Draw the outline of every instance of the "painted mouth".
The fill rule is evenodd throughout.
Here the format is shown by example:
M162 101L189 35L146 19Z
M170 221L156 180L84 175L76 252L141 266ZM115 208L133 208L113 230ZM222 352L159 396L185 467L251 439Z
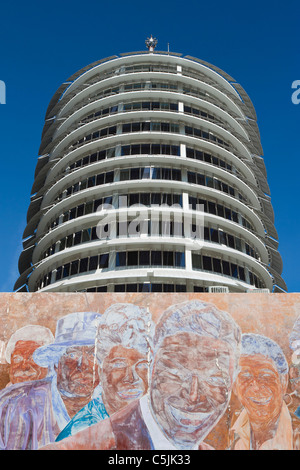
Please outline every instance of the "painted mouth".
M14 377L31 377L37 375L37 373L35 372L16 372L14 375Z
M142 396L143 395L143 391L139 389L129 389L127 390L119 391L118 393L119 397L123 400L131 400L136 399Z
M189 412L178 409L169 404L168 406L171 414L176 421L182 426L189 429L191 431L198 429L204 426L211 416L212 412L204 412L206 413L198 412Z
M268 397L263 397L265 398L259 397L261 398L248 397L248 399L252 401L255 404L262 406L269 404L272 398L272 396Z

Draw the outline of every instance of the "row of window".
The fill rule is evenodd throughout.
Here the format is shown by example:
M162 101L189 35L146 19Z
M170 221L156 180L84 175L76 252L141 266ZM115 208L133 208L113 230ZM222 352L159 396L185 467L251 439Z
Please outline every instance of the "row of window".
M178 84L165 81L155 82L157 81L148 80L146 81L128 83L124 84L124 91L132 91L148 89L161 90L175 91L178 90ZM120 86L120 91L121 93L122 89Z
M181 169L172 168L154 167L146 167L126 168L120 170L120 181L145 179L182 181ZM210 187L228 194L233 197L237 198L242 201L246 202L246 199L235 189L217 178L194 172L188 171L187 175L189 183ZM67 196L69 196L85 189L100 185L106 184L114 182L114 171L110 171L91 176L73 184L65 190ZM57 199L60 200L65 192L61 192Z
M230 171L234 170L236 173L236 170L232 165L228 163L224 160L220 158L215 156L210 153L198 150L194 148L187 147L186 150L186 154L187 158L195 159L198 160L206 162Z
M112 69L109 70L100 74L89 80L89 84L91 85L115 76L132 73L149 72L161 72L177 74L177 67L172 65L160 64L155 65L143 64L139 65L129 66L123 66Z
M112 87L107 88L100 91L97 91L89 95L89 103L109 96L116 95L120 93L146 89L149 90L151 89L156 90L178 91L178 85L166 82L155 82L145 81L143 82L136 82L128 83L123 85ZM80 109L80 104L78 104L76 109ZM85 99L82 101L84 102L87 100ZM71 111L74 112L74 110Z
M180 146L164 144L135 144L131 145L122 145L119 151L121 156L145 154L150 155L157 155L161 154L168 155L180 156ZM95 163L102 160L116 157L116 147L113 147L86 155L75 162L68 166L67 170L72 170ZM200 160L214 165L230 171L234 170L237 174L237 170L221 158L216 157L212 154L188 147L186 150L186 156L189 158Z
M146 266L185 268L185 253L183 252L155 251L134 251L130 252L116 252L116 268ZM44 276L39 284L40 288L45 287L51 283L56 282L67 277L97 270L98 269L107 269L109 264L109 253L106 253L83 258L72 261L58 267Z
M222 121L213 115L204 110L200 108L192 107L193 106L184 105L184 113L203 118L220 124L223 125Z
M117 131L117 127L115 126L111 126L109 127L103 128L90 134L86 135L70 146L71 150L82 144L93 140L113 135L115 135Z
M140 122L123 123L121 131L125 133L146 132L150 131L155 132L178 133L180 132L179 124L166 122L146 121L138 121ZM117 134L117 127L115 126L102 128L86 135L72 144L69 148L72 150L87 142L88 142ZM185 135L187 135L211 141L227 149L230 148L229 144L224 141L211 132L204 131L199 128L197 128L190 126L185 126Z
M215 273L221 274L235 278L240 280L246 282L245 268L234 263L225 260L196 253L192 253L192 268L195 270L200 270L209 271ZM249 278L250 284L258 288L264 288L265 286L259 278L253 273L248 269Z
M56 282L67 277L101 269L107 269L108 267L109 256L108 252L103 254L97 255L75 260L58 267L52 271L48 272L41 280L38 286L39 288L45 287L52 283Z
M169 155L180 156L180 146L164 144L134 144L132 145L123 145L120 149L120 156L135 155ZM201 151L194 148L186 147L186 154L187 158L195 159L209 163L231 171L233 170L233 166L224 160L211 154L211 153ZM116 147L114 147L88 154L67 167L71 170L97 162L102 160L116 157Z
M222 103L217 102L215 98L211 97L210 98L210 94L192 86L165 81L156 81L156 79L150 79L144 81L128 83L121 85L104 89L90 94L89 99L89 103L105 97L118 94L124 92L129 92L139 90L154 90L175 91L190 95L195 97L204 98L210 102L217 104L220 108L224 109Z
M186 292L186 285L182 284L172 284L150 283L128 283L126 284L118 284L114 285L114 292ZM95 287L91 287L84 290L84 292L107 292L107 286L99 286Z
M116 268L133 267L144 267L148 266L157 267L168 267L185 268L185 252L156 251L145 251L116 252ZM246 269L249 276L249 282L257 288L265 288L264 283L251 270L225 260L196 253L192 253L192 268L195 270L203 270L232 277L240 280L246 282ZM44 276L38 284L38 288L46 287L48 285L70 276L81 274L99 269L107 269L109 264L109 254L106 253L75 260L58 267Z
M178 73L177 65L167 64L163 63L153 64L146 63L144 64L140 64L125 66L118 67L110 70L105 73L101 73L101 79L116 75L132 73L149 72L160 72L176 74ZM189 67L181 66L180 70L180 74L200 80L211 84L215 84L215 82L209 78L202 72L198 70L197 71ZM99 76L94 79L94 83L95 82L99 81Z
M146 64L140 64L125 66L126 65L113 69L112 69L104 74L105 78L116 75L123 74L133 73L146 72L158 72L173 73L177 73L177 66L169 64L162 63L154 64L144 63ZM102 72L101 75L102 78Z
M216 135L211 132L205 131L201 129L191 126L185 126L185 134L191 136L203 139L212 141L226 148L227 149L229 149L229 144L222 139L217 137Z
M147 131L160 132L164 132L179 133L179 124L171 123L167 122L145 121L139 121L137 122L124 123L122 126L122 133L143 132Z
M123 267L164 267L168 267L185 268L185 253L183 252L162 251L156 250L143 250L141 251L124 251L116 253L116 268Z
M157 179L168 180L181 181L182 179L181 170L173 168L148 167L147 167L137 167L139 168L120 169L120 181L130 180L145 179Z
M105 80L109 78L124 74L134 73L151 72L162 72L176 74L177 72L177 65L171 65L162 63L160 64L140 64L129 66L124 65L112 68L106 71L101 71L101 73L96 75L89 80L89 84L99 83L100 81Z
M65 222L97 211L98 207L103 204L108 204L113 205L116 209L119 207L119 198L122 198L122 207L129 207L135 204L142 204L148 207L155 205L167 204L170 206L175 204L182 207L182 195L174 193L133 193L131 194L121 194L112 204L113 200L111 195L85 202L66 211L54 220L52 220L48 228L53 228ZM233 221L252 231L255 231L253 227L244 216L239 216L236 211L216 202L195 197L189 195L189 204L192 209L196 210L198 205L204 206L203 207L204 212L216 215L223 218Z
M63 196L64 192L65 192L66 196L69 196L85 189L96 186L106 184L112 183L114 180L114 171L108 171L110 172L105 172L86 178L85 179L75 183L71 186L66 189L66 191L63 192L58 196L57 200L61 200Z
M199 173L188 171L187 176L188 174L188 182L194 184L210 187L228 194L233 197L237 198L242 201L246 201L246 199L236 190L231 186L216 178L211 176L207 176L201 173Z
M163 144L135 144L131 145L125 145L121 146L119 152L120 156L145 154L150 155L169 155L180 156L180 146L175 145ZM67 169L71 170L75 169L103 160L111 158L115 158L117 155L117 147L107 149L94 152L83 157L73 163L69 165Z
M241 238L232 235L225 232L221 229L217 229L208 227L204 227L204 241L210 241L214 243L221 244L237 250L243 253L243 243ZM250 245L245 242L245 248L246 254L257 259L259 258L257 253Z
M182 206L182 194L164 193L133 193L126 195L120 195L122 198L122 207L124 207L124 202L126 197L126 207L129 207L135 204L142 204L146 206L167 204L170 206L176 204ZM61 223L95 212L96 212L98 207L103 204L108 204L112 205L112 196L108 196L90 201L84 203L67 210L53 221L51 222L50 227L53 228ZM114 207L119 208L119 197L115 202Z
M97 118L103 117L114 114L123 112L138 111L153 111L157 110L166 111L171 111L178 112L178 103L171 102L165 101L164 102L158 101L136 101L128 103L121 103L113 105L114 106L104 108L92 113L80 120L81 123L86 123L94 120ZM222 121L206 111L200 108L184 105L184 113L210 120L211 121L219 123L223 125Z
M101 72L101 74L94 77L89 83L95 83L113 76L117 76L123 74L137 73L158 72L177 74L178 72L177 65L166 64L164 63L154 64L145 64L139 64L127 66L126 65L111 69L106 72ZM184 66L180 68L180 73L185 76L191 77L214 85L214 82L201 72Z
M118 284L114 286L114 291L117 292L174 292L186 292L186 285L182 284L172 284L150 283L146 283L140 284L129 283L127 284Z
M229 208L222 204L208 200L206 200L197 197L189 196L189 204L193 210L196 210L197 205L204 205L204 212L210 213L226 219L231 220L239 224L252 231L254 231L253 225L249 223L247 219L242 216L239 217L237 212Z
M178 112L178 103L164 102L154 101L156 102L146 101L137 101L139 102L121 103L109 107L101 109L96 112L90 114L82 119L81 119L80 123L86 123L94 120L97 118L103 117L114 114L124 112L136 111L145 110L154 110L173 111Z
M117 237L131 236L143 234L149 236L184 237L186 228L183 222L171 220L166 220L162 217L156 220L146 219L136 226L134 225L135 232L132 234L133 228L130 228L131 220L122 222L116 221L115 234L110 234L112 238ZM230 234L222 230L209 227L204 227L203 234L195 224L191 223L190 226L193 237L199 238L203 236L203 240L227 246L242 252L245 248L245 252L250 256L258 259L258 253L248 244L242 242L241 238ZM97 235L96 225L70 234L66 236L54 243L42 254L42 258L50 256L57 251L61 251L67 248L99 239L98 234L100 234L100 238L104 238L108 232L108 226L102 228L101 234L100 227Z
M147 144L139 144L125 145L121 146L121 156L134 155L161 155L159 154L165 155L180 156L180 146L176 145L163 144L153 143Z

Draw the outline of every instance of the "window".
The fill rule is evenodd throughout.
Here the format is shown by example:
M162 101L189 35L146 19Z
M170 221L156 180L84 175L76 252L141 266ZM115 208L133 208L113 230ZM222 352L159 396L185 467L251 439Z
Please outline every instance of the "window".
M213 271L218 273L222 273L221 264L221 260L216 258L213 258Z
M77 232L76 232L74 236L74 240L73 244L76 245L81 243L81 235L82 235L81 231Z
M243 281L245 281L245 272L244 268L239 266L238 271L239 269L239 278Z
M79 273L82 273L87 271L88 269L88 258L82 258L80 261Z
M140 177L140 169L138 168L132 168L130 172L130 179L132 180L139 179Z
M115 292L125 292L125 286L124 284L120 285L122 284L118 285L115 285L114 288Z
M149 266L150 264L150 251L140 251L139 254L139 265L142 266Z
M141 144L141 154L150 154L150 144Z
M128 252L127 257L127 265L130 266L138 266L138 252L136 251L131 251L133 252Z
M151 251L151 265L154 266L161 266L162 264L162 255L161 251Z
M117 252L116 255L116 267L126 266L126 252Z
M90 241L91 237L91 229L89 228L90 229L86 229L82 231L82 243L84 243Z
M101 254L99 260L99 268L104 269L104 268L108 268L109 256L109 254L107 253L103 254Z
M76 275L78 273L79 261L80 260L76 260L71 263L71 270L70 274L72 275Z
M229 262L225 261L222 262L223 270L223 274L230 276L230 266Z
M141 193L140 196L140 203L146 206L150 206L150 194L148 193Z
M129 171L127 168L126 170L122 169L121 171L120 169L120 181L129 180Z
M62 277L64 278L69 276L70 270L70 263L67 263L65 266L64 264Z
M97 269L98 265L98 256L92 256L91 258L90 256L89 267L89 271L95 271Z
M231 273L232 277L238 278L238 268L236 264L231 263Z
M173 252L168 252L164 251L163 254L163 265L166 266L173 266Z
M178 267L185 267L185 253L183 252L175 252L175 266Z
M55 280L57 281L61 279L62 275L62 267L58 267L56 271L56 276Z
M163 291L163 287L162 284L158 284L154 283L151 286L151 292L161 292Z
M105 181L106 185L108 183L112 183L114 179L114 173L112 170L111 172L107 172L106 175Z
M211 258L207 256L203 256L203 269L208 271L212 271L212 262Z

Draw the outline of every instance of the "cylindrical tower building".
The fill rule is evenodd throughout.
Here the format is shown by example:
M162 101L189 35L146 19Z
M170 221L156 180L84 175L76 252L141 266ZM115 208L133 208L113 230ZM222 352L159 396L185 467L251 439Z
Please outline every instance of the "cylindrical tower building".
M231 77L216 67L196 58L168 52L157 52L150 49L145 52L135 52L107 58L87 66L65 81L53 97L47 110L23 242L24 249L19 258L20 276L15 285L15 290L53 292L95 291L100 292L210 292L215 291L246 292L258 289L280 292L287 290L281 275L282 263L278 250L278 242L255 110L243 88ZM201 216L202 230L197 233L197 216Z

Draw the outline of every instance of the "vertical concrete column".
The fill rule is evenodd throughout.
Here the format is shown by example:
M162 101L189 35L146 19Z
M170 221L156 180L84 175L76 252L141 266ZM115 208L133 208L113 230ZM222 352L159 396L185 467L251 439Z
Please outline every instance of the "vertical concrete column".
M186 248L185 251L185 255L186 271L191 272L192 270L192 253L191 249Z
M109 252L109 258L108 269L111 270L115 270L116 264L116 250L114 249Z

